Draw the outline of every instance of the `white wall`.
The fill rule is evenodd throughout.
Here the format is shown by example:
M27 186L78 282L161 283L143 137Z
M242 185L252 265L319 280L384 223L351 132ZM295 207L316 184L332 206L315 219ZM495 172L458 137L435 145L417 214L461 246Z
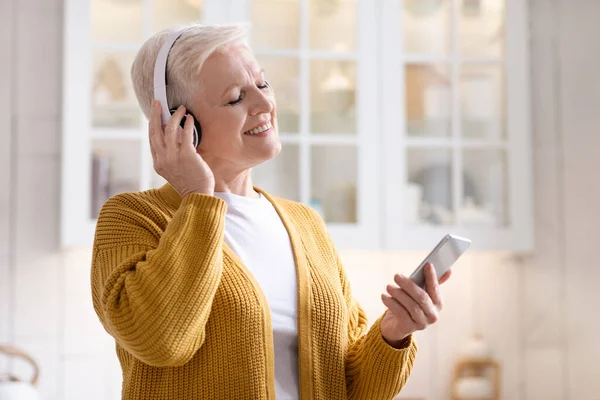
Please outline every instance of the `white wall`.
M440 323L419 336L421 349L414 374L402 397L422 397L431 400L447 399L452 364L463 341L474 331L482 332L503 367L503 399L555 399L598 400L600 391L597 363L600 353L595 337L600 328L594 305L600 304L600 292L594 289L600 279L600 269L593 264L594 239L600 237L600 219L595 206L600 203L600 189L594 173L600 166L600 111L600 86L595 77L600 68L600 46L597 18L600 13L600 2L593 0L530 0L534 129L534 165L537 251L531 257L520 258L499 254L468 255L455 270L455 277L445 285L446 310ZM13 342L31 352L42 366L40 387L45 399L118 399L120 372L116 363L112 344L93 315L89 290L89 252L62 254L57 251L60 172L60 116L62 0L0 0L0 188L0 288L0 342ZM408 273L424 254L371 253L342 251L355 293L373 320L383 309L379 296L396 271ZM14 373L27 377L27 365L14 363Z
M58 235L60 115L62 2L55 0L33 1L0 0L0 184L2 188L0 194L0 341L14 341L28 350L44 365L41 385L48 398L57 398L62 371L60 367L60 340L62 329L60 308L62 292L61 267L57 253ZM29 372L24 364L14 363L15 373Z

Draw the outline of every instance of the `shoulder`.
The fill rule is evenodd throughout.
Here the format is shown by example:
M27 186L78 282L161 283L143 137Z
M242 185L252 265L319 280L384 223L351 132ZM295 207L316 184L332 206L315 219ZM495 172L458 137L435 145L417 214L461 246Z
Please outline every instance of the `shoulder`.
M100 211L98 219L101 220L113 214L118 214L135 213L150 216L158 210L167 208L167 204L160 197L156 188L139 192L126 192L115 195L109 198L103 205Z
M95 246L99 248L112 244L114 240L118 240L121 244L137 243L140 238L151 239L150 242L154 243L154 239L158 238L168 222L169 214L167 205L159 196L155 189L141 192L128 192L115 195L108 199L103 205L98 216L95 235Z

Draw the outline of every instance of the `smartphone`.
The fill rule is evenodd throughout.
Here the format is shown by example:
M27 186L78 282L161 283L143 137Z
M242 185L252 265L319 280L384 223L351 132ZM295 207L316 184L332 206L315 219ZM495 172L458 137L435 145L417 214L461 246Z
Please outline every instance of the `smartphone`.
M415 270L410 276L410 279L414 281L420 288L425 288L426 283L425 278L424 269L427 263L432 263L436 272L438 281L452 266L459 258L463 254L467 251L471 244L471 240L451 234L447 234L441 240L431 252Z

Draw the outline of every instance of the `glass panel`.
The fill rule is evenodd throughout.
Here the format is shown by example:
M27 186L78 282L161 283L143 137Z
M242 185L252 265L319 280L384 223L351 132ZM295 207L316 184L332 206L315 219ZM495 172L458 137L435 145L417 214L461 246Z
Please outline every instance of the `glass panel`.
M328 50L344 52L345 51L354 51L356 46L357 18L357 7L356 0L311 0L309 22L310 47L316 49Z
M404 51L407 53L426 54L447 54L451 47L451 0L404 0L403 20L404 36L403 40L404 44Z
M312 147L311 168L311 194L310 205L322 215L326 222L341 223L357 223L357 150L355 146L316 145Z
M143 11L143 0L129 0L125 1L109 0L91 0L92 37L94 41L107 42L140 42L143 37L143 25L142 21Z
M251 0L251 21L253 22L252 33L252 40L255 48L284 49L295 49L299 48L300 17L300 4L299 0Z
M96 218L101 207L107 199L116 194L129 191L136 191L140 190L140 143L136 140L92 140L92 151L91 208L92 218Z
M405 76L407 124L407 133L411 136L449 136L451 131L451 117L452 113L451 100L451 89L449 68L443 65L409 64L406 68Z
M93 59L92 117L94 127L140 127L141 112L132 85L129 72L136 54L124 53L95 53Z
M464 137L471 138L497 139L504 136L504 130L505 114L504 109L505 99L503 72L501 66L487 65L463 65L460 78L461 100L461 113L462 133Z
M460 49L462 55L469 56L484 56L501 57L503 54L504 40L505 0L461 0L460 18L458 26L459 33Z
M315 60L310 62L311 119L311 133L331 133L352 134L356 132L355 100L356 76L356 63L349 61L335 61Z
M262 56L256 56L260 65L265 71L265 76L275 93L277 104L277 114L278 128L280 133L296 133L300 131L299 120L300 119L299 112L299 63L298 59L290 58Z
M284 143L280 154L273 159L253 168L252 175L254 185L272 194L292 200L297 201L301 201L300 190L300 154L298 145Z
M183 25L188 25L192 23L200 23L201 21L204 0L153 0L153 23L154 21L153 31L157 32L167 28L170 28Z
M452 155L451 150L441 149L437 150L410 149L407 154L408 170L408 181L404 195L404 210L407 223L412 224L450 225L455 223L453 200L452 175Z
M460 211L461 219L464 225L483 225L487 227L500 227L508 225L508 185L507 156L505 150L483 149L468 149L463 152L464 185L463 192L463 199Z

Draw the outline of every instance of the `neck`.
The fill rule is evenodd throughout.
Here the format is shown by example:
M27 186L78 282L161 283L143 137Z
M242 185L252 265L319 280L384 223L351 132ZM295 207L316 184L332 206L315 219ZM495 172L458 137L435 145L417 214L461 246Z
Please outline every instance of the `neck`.
M241 172L233 173L223 173L215 174L215 192L220 192L229 193L241 196L256 198L258 194L253 188L251 176L251 170L248 169Z

